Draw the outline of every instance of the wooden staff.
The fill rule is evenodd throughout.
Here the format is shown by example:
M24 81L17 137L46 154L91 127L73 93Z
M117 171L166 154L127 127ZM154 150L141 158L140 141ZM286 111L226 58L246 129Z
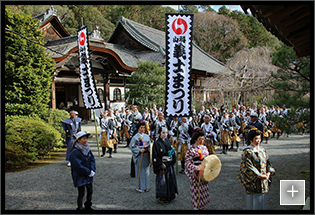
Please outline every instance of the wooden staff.
M198 210L200 210L200 172L199 170L199 174L198 187Z
M199 170L198 176L199 174L198 181L198 210L200 210L200 182L201 170ZM200 157L200 160L203 160L203 155L201 150L199 148L198 151L197 151Z
M178 175L178 155L179 141L179 117L178 117L177 132L177 138L175 142L176 146L177 145L176 149L176 175ZM178 141L178 142L176 145L176 141Z
M101 157L100 152L100 148L98 136L97 130L97 126L96 117L95 110L93 111L94 113L94 118L95 126L96 138L98 150L98 154L100 158Z
M137 190L138 188L140 176L141 167L143 155L142 151L141 154L141 155L139 168L137 182Z

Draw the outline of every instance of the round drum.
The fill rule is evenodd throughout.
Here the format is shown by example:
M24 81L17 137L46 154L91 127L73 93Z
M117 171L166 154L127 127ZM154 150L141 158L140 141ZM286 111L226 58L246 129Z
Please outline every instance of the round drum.
M221 162L219 158L215 155L214 154L210 155L205 158L204 159L201 164L202 165L204 166L204 170L199 178L203 181L209 182L215 179L219 174L221 170Z

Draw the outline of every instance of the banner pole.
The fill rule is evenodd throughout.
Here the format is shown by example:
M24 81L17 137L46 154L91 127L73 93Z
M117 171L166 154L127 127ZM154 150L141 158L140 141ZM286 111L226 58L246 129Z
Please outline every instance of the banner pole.
M98 154L100 158L101 157L100 152L99 139L98 140L97 126L96 117L95 110L93 110L94 114L95 129L96 134L96 138L98 150Z
M178 117L177 132L177 136L176 141L178 141L178 143L175 145L177 145L176 150L176 175L178 175L178 153L179 141L179 117Z

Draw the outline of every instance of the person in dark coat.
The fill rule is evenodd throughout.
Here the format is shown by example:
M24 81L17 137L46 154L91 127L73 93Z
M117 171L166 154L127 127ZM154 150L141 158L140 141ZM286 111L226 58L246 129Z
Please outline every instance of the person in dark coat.
M153 167L154 172L156 175L156 197L159 202L163 204L168 204L175 198L175 194L178 194L178 190L174 168L174 164L176 163L175 149L172 146L171 142L167 137L168 133L168 129L165 127L161 127L158 132L159 132L159 138L154 142L153 147L152 155Z
M74 185L78 190L77 206L78 206L77 210L83 210L83 198L85 194L85 189L87 189L87 199L85 203L85 210L94 210L90 207L92 206L92 201L91 203L93 190L92 184L93 182L93 177L95 174L96 169L95 164L95 159L93 154L90 149L89 145L87 144L88 136L90 135L83 131L79 131L76 136L77 138L74 143L69 156L69 159L71 163L71 173Z
M69 160L70 149L71 151L73 144L76 139L76 134L81 131L81 121L82 119L76 116L76 111L72 110L71 112L70 110L70 118L68 118L62 121L62 126L66 133L66 140L67 148L66 157L66 161L69 161L68 163L67 166L69 167L71 166L71 162Z

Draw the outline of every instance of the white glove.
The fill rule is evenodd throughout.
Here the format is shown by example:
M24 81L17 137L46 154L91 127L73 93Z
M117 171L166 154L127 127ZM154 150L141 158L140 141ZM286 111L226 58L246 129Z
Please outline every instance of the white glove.
M96 173L92 170L88 177L93 177L95 174Z

